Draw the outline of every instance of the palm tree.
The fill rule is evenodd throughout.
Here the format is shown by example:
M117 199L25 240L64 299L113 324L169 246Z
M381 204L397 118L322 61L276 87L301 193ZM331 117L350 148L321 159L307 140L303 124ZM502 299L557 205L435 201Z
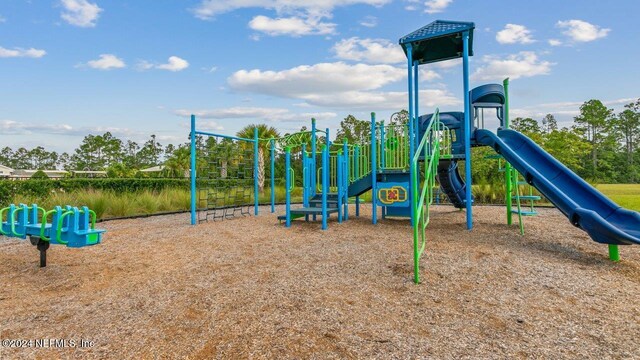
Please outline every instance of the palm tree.
M221 140L219 144L215 145L216 147L214 154L219 159L211 159L214 160L220 160L220 178L225 180L228 176L228 169L229 161L233 155L234 151L237 151L232 140L226 138Z
M242 138L253 139L254 137L254 129L258 128L258 138L263 140L258 143L258 172L257 177L259 189L260 192L264 192L265 172L264 152L270 148L270 143L268 139L280 137L278 130L273 127L263 124L259 124L257 125L247 125L235 135Z
M184 146L184 147L181 146L173 152L171 156L166 160L164 165L167 172L172 176L179 176L187 178L189 177L190 161L190 151L189 147Z

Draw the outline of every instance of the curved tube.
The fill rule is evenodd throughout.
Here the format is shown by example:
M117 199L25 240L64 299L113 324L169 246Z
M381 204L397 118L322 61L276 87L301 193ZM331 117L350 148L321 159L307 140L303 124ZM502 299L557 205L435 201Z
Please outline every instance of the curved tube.
M68 242L69 241L64 241L61 239L63 222L64 218L69 215L75 213L72 211L67 211L61 215L58 221L57 227L56 230L56 241L59 243L63 244L67 244Z

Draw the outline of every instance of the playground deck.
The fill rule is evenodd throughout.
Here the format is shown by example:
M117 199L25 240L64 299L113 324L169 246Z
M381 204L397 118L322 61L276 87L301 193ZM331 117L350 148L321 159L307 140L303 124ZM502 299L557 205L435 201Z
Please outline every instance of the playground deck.
M430 239L423 261L422 285L412 284L411 229L405 221L382 220L373 227L366 206L360 219L352 218L347 225L333 222L327 231L319 231L320 223L294 222L288 230L263 208L264 215L189 226L187 214L100 223L109 233L101 246L76 250L57 246L49 254L50 266L39 270L35 248L15 240L0 239L0 339L89 339L96 345L85 349L0 349L0 358L166 358L363 358L462 358L640 358L639 336L640 252L636 247L621 247L621 263L611 263L601 247L554 209L539 209L540 215L527 220L526 236L519 236L516 228L503 225L505 207L476 207L474 232L465 231L465 214L447 206L435 206L427 233Z

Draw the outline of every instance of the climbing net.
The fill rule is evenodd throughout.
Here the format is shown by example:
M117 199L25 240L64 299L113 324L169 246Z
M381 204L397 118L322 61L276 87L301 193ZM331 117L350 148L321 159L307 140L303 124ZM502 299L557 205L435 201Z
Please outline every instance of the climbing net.
M197 190L198 194L198 222L222 220L239 216L245 216L250 215L250 209L253 205L254 179L254 151L251 143L239 140L209 137L206 143L199 149L198 164L197 168L198 174Z

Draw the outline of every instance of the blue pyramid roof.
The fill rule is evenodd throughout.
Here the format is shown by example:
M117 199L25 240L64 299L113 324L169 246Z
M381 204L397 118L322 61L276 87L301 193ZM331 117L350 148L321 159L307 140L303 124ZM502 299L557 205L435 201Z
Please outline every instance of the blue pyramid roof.
M422 64L430 63L462 57L462 33L466 31L470 32L469 43L469 55L473 56L473 31L476 25L472 22L463 22L455 21L437 20L399 39L399 43L402 47L406 55L407 52L407 45L411 43L412 49L412 58Z

